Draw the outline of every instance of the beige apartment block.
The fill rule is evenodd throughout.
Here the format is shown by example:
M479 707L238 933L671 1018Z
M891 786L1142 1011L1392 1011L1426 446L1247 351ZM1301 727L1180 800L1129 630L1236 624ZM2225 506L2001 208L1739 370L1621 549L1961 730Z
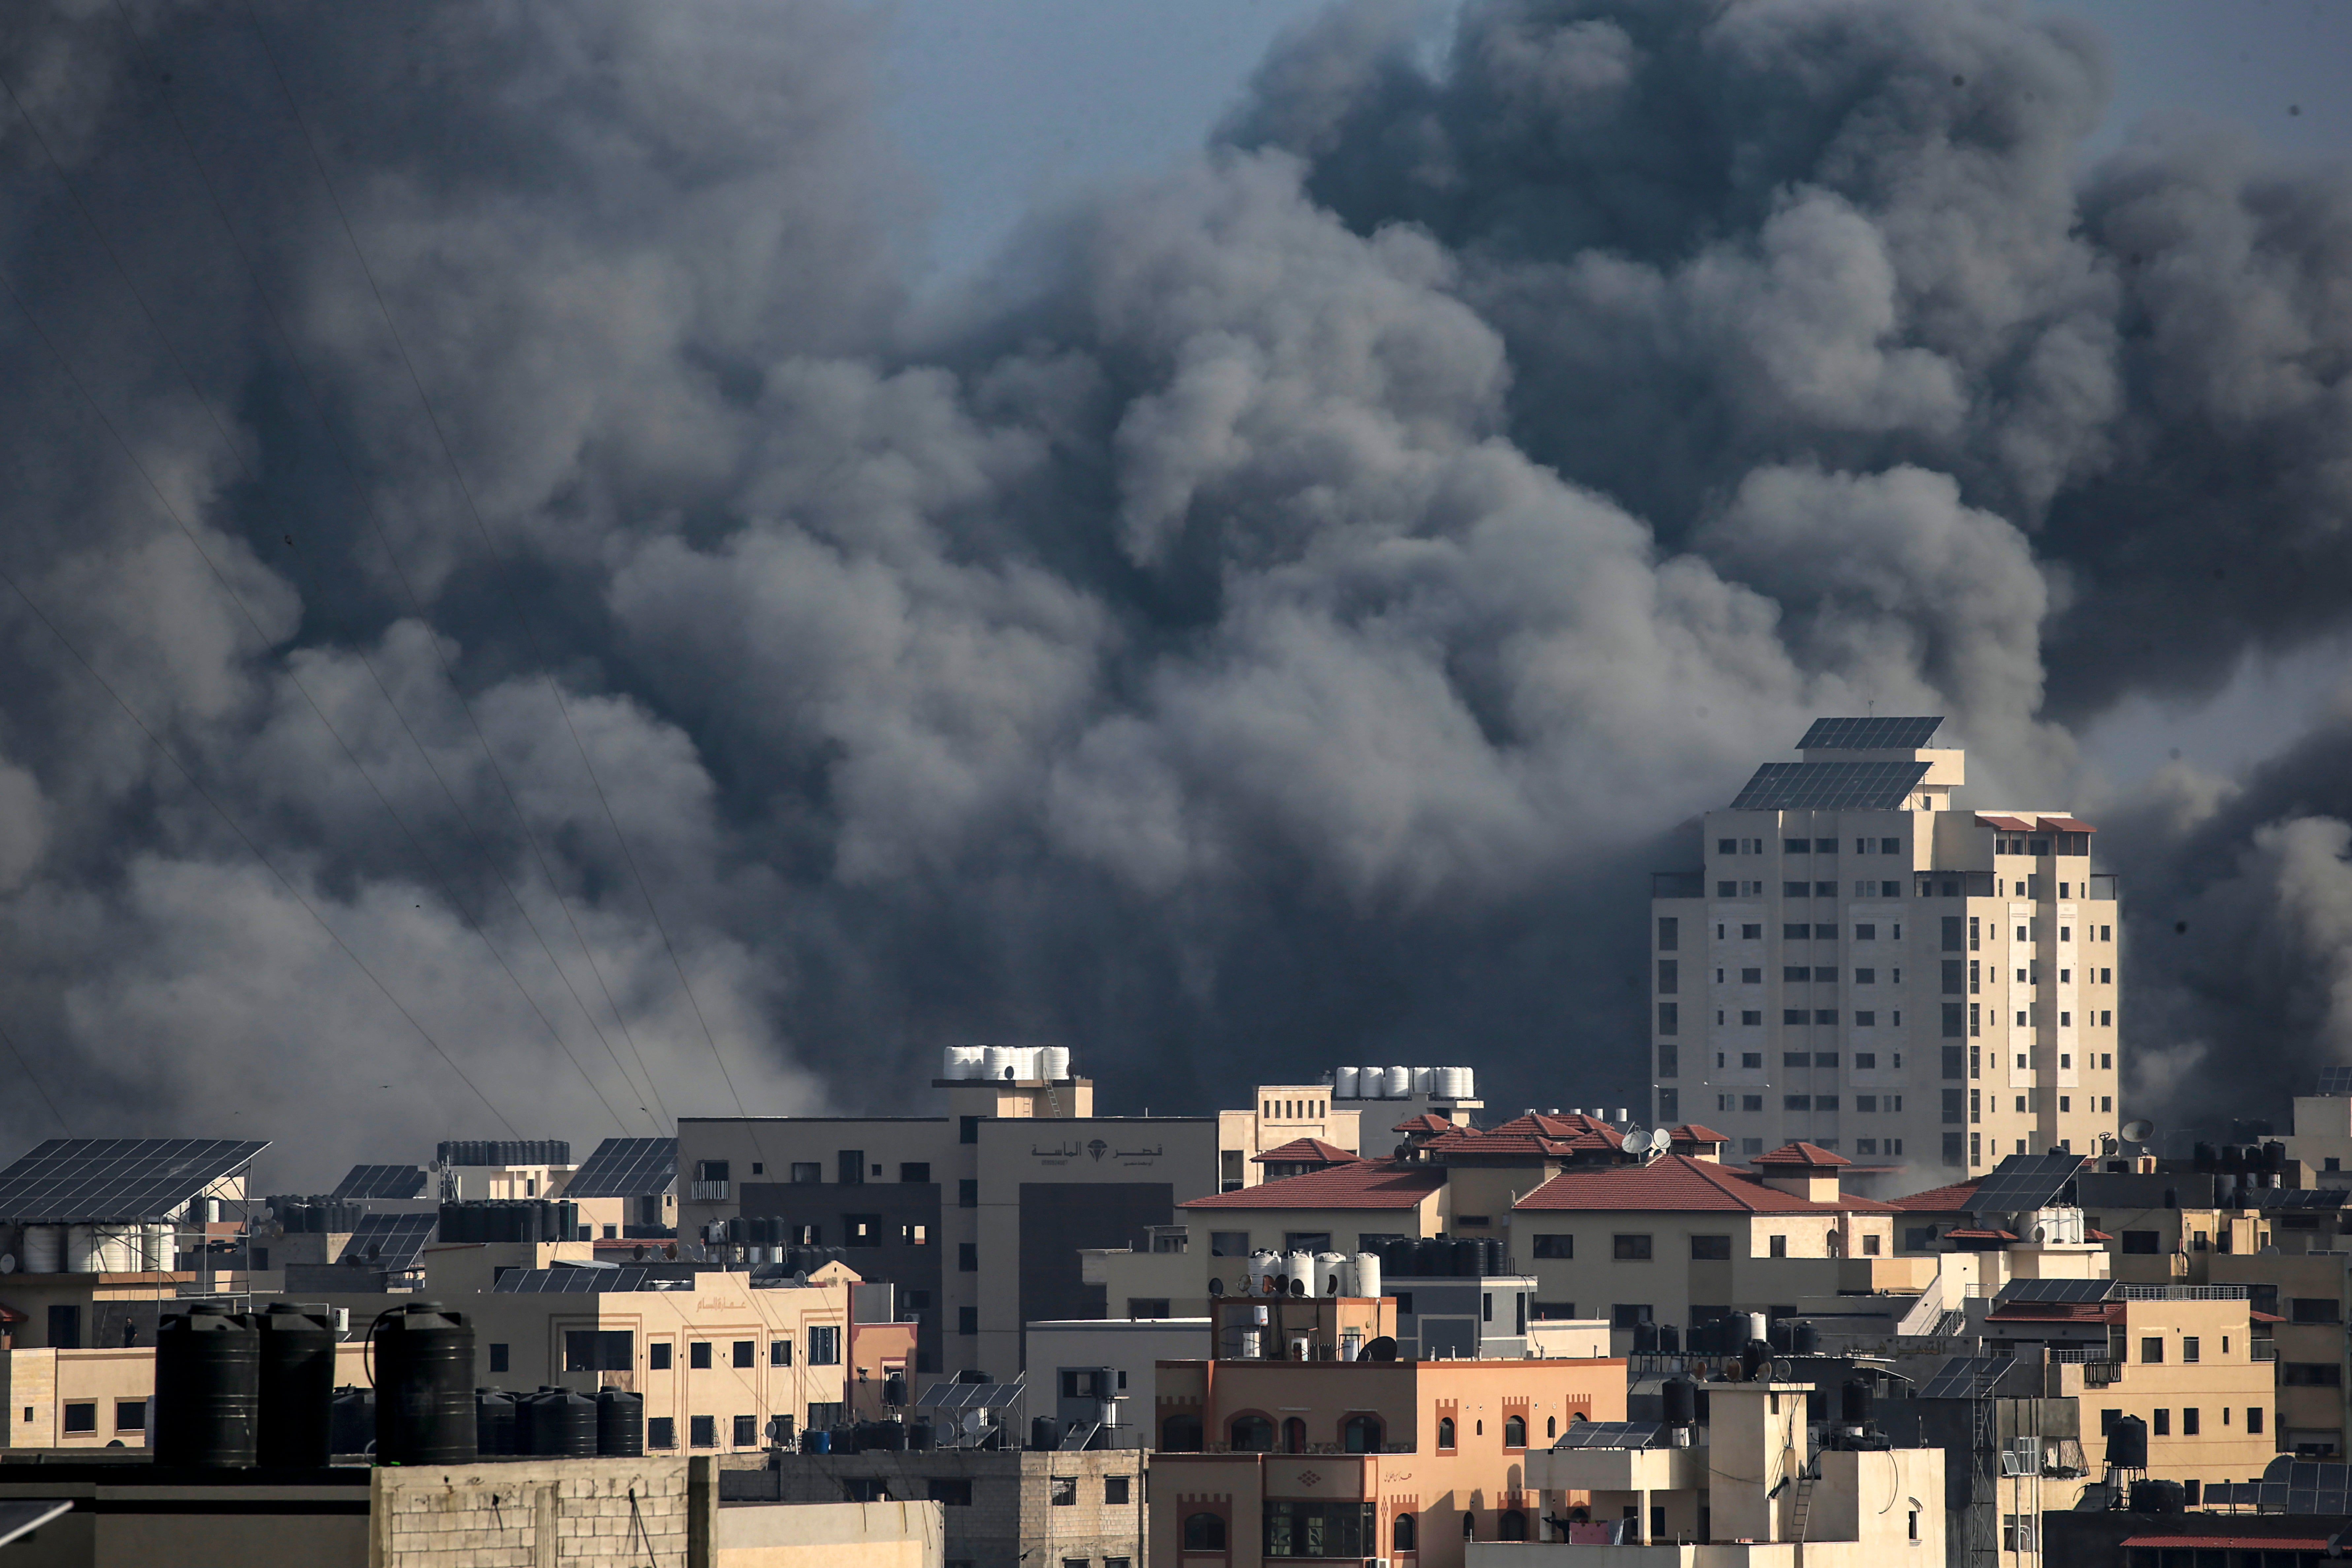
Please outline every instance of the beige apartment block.
M1267 1179L1259 1155L1302 1140L1313 1140L1352 1153L1360 1153L1360 1109L1334 1109L1331 1084L1259 1085L1247 1110L1223 1110L1217 1114L1219 1190L1234 1191Z
M2317 1251L2239 1254L2211 1259L2214 1281L2245 1286L2252 1308L2281 1320L2273 1324L2277 1448L2311 1457L2342 1458L2352 1449L2352 1403L2347 1403L2347 1321L2352 1320L2352 1252Z
M2294 1132L2278 1141L2284 1144L2287 1159L2304 1166L2303 1180L2314 1185L2336 1187L2352 1186L2352 1094L2326 1093L2294 1098L2292 1109Z
M1702 1119L1728 1131L1738 1158L1801 1140L1893 1171L1979 1173L2011 1153L2065 1148L2092 1153L2116 1127L2118 957L2116 878L2092 869L2093 826L2053 809L1952 809L1951 792L1966 784L1964 752L1929 746L1940 719L1822 719L1799 742L1802 761L1764 764L1729 806L1705 815L1698 867L1654 876L1652 919L1654 1114L1660 1123Z
M841 1247L862 1278L896 1284L903 1310L920 1321L917 1363L923 1373L985 1372L1009 1382L1021 1371L1025 1322L1096 1316L1105 1311L1105 1295L1082 1271L1080 1249L1130 1247L1169 1223L1179 1202L1217 1190L1219 1121L1212 1117L1097 1117L1090 1079L942 1079L949 1115L893 1118L684 1118L679 1124L680 1224L685 1237L736 1217L772 1223L781 1247Z
M1139 1568L1145 1560L1143 1539L1150 1453L1133 1448L1066 1452L1011 1448L778 1454L761 1469L728 1468L719 1478L725 1504L820 1502L847 1497L875 1500L873 1507L921 1506L939 1509L943 1519L945 1558L975 1568L1060 1568L1083 1562L1089 1568Z
M2105 1350L2053 1353L2048 1394L2078 1400L2084 1449L2096 1458L2108 1427L2121 1415L2137 1415L2147 1424L2149 1478L2206 1481L2257 1479L2278 1448L2272 1363L2259 1357L2249 1300L2233 1287L2172 1287L2158 1299L2149 1288L2124 1288L2124 1299L2099 1308L2107 1323Z

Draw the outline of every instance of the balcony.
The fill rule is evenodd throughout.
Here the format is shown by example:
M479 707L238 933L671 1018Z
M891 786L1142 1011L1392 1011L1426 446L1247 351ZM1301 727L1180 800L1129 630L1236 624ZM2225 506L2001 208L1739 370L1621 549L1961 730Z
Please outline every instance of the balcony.
M2273 1341L2257 1340L2250 1343L2251 1360L2259 1363L2275 1363L2278 1356L2277 1346Z
M730 1201L731 1183L728 1179L715 1180L697 1180L690 1183L689 1197L693 1201L719 1202Z
M1920 898L1994 897L1994 874L1990 871L1958 870L1934 870L1915 873L1915 896Z

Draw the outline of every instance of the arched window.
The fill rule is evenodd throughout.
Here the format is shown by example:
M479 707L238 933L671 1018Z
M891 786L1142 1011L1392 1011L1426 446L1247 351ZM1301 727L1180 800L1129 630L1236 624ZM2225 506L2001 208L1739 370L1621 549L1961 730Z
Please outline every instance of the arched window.
M1214 1513L1203 1511L1191 1514L1185 1519L1182 1532L1182 1546L1187 1551L1221 1551L1225 1548L1227 1536L1225 1520Z
M1466 1541L1475 1540L1475 1512L1466 1509L1462 1513L1462 1529L1463 1538Z
M1437 1447L1442 1450L1449 1450L1455 1447L1455 1424L1452 1417L1441 1417L1437 1424Z
M1342 1444L1344 1451L1353 1453L1376 1453L1382 1450L1384 1436L1383 1425L1376 1415L1358 1415L1348 1418L1342 1427Z
M1395 1516L1392 1527L1392 1550L1400 1553L1416 1550L1416 1527L1414 1516L1409 1513L1401 1513Z
M1548 1440L1557 1438L1557 1417L1548 1416L1546 1425Z
M1300 1417L1293 1416L1285 1421L1283 1430L1283 1450L1291 1454L1304 1454L1307 1449L1306 1425Z
M1523 1511L1514 1510L1502 1511L1497 1520L1497 1539L1504 1542L1524 1542L1528 1540L1528 1520Z
M1526 1423L1523 1417L1517 1415L1506 1416L1503 1426L1503 1444L1506 1448L1524 1448L1526 1445Z
M1231 1426L1231 1448L1236 1452L1273 1452L1275 1445L1275 1431L1272 1422L1264 1415L1248 1415L1234 1418Z
M1167 1452L1197 1453L1202 1449L1202 1425L1199 1415L1192 1414L1174 1414L1163 1419L1160 1447Z

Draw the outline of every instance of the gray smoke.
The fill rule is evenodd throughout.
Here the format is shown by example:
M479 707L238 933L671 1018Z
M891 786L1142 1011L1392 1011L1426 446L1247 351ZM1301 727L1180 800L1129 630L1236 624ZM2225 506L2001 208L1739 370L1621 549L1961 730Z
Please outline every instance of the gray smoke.
M998 266L950 305L915 309L896 281L919 198L870 126L871 22L814 1L731 7L403 6L60 5L1 39L0 214L7 361L3 626L16 677L0 692L0 1018L74 1130L272 1135L294 1185L451 1136L644 1131L680 1113L909 1107L941 1043L1066 1042L1110 1104L1203 1111L1250 1082L1366 1060L1475 1061L1503 1104L1639 1099L1643 872L1685 863L1679 829L1823 711L1944 711L1986 797L2111 807L2145 954L2188 905L2213 942L2333 974L2351 807L2190 782L2141 803L2081 797L2072 734L2126 695L2193 693L2344 622L2350 182L2282 166L2211 127L2156 130L2084 176L2075 164L2105 93L2096 39L1999 5L1470 5L1435 66L1397 9L1344 6L1281 46L1212 144L1182 168L1034 220ZM2154 1063L2258 1049L2284 1085L2352 1027L2305 990L2270 1013L2183 966L2137 970L2131 1044ZM57 1127L37 1096L5 1095L0 1133L17 1145Z

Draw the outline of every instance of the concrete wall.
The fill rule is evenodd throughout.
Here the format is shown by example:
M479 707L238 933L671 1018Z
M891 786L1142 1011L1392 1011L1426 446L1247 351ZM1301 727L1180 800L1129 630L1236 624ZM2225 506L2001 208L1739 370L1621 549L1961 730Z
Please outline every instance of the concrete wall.
M942 1568L946 1557L943 1506L935 1502L873 1502L869 1503L738 1504L722 1507L717 1521L718 1568L833 1568L851 1562L862 1568Z
M496 1460L459 1467L384 1468L370 1471L369 1568L535 1568L552 1563L709 1563L710 1528L707 1519L698 1531L692 1513L717 1514L716 1473L712 1461L651 1458Z
M937 1498L971 1500L941 1500L947 1559L987 1568L1058 1568L1063 1560L1123 1558L1142 1568L1146 1455L1131 1450L1057 1453L964 1450L777 1455L767 1470L727 1470L721 1478L722 1498L730 1507L744 1501L838 1502L856 1489L895 1502L929 1502ZM1067 1481L1068 1502L1055 1503L1056 1479ZM1110 1500L1118 1479L1126 1479L1126 1503Z

